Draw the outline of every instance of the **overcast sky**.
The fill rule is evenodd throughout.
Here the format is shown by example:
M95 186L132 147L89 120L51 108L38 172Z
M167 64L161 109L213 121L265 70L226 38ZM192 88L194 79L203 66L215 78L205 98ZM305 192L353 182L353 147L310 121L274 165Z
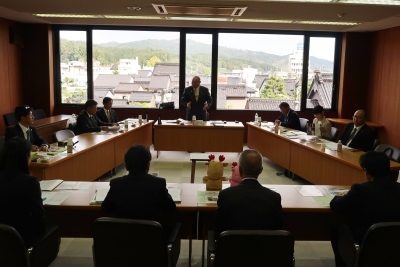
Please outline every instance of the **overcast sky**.
M297 44L303 42L303 36L299 35L244 34L221 33L219 36L219 44L226 47L245 50L260 51L271 54L280 55L287 55L292 53L297 48ZM120 31L108 30L110 31L97 30L93 32L93 43L96 44L112 42L124 43L137 41L141 40L152 39L170 40L179 39L179 32L158 32ZM320 58L333 61L334 57L334 47L335 43L333 38L312 38L310 44L310 55ZM72 40L85 40L85 32L63 31L60 34L61 38ZM212 44L211 34L189 34L186 38L206 44Z

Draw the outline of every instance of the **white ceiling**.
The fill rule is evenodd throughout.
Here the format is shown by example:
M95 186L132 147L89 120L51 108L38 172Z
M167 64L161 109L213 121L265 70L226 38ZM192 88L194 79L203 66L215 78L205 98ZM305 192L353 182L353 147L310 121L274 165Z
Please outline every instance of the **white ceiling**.
M228 21L223 22L197 21L175 21L164 19L160 20L146 19L116 19L94 18L87 19L81 18L39 18L31 15L37 13L66 14L106 15L145 16L160 17L148 0L53 0L0 0L0 17L16 21L28 23L65 24L110 25L139 26L159 26L163 27L176 26L181 27L226 28L267 29L326 31L351 32L358 31L373 31L400 26L400 5L384 6L385 5L347 4L335 2L323 3L302 3L286 1L276 1L252 0L234 1L222 0L218 1L210 0L160 0L151 2L157 4L171 4L201 6L246 6L247 9L240 18L245 19L281 20L302 21L358 22L362 24L354 26L332 25L315 25L291 23L287 24L267 23L256 23ZM141 11L132 11L127 9L128 5L140 7Z

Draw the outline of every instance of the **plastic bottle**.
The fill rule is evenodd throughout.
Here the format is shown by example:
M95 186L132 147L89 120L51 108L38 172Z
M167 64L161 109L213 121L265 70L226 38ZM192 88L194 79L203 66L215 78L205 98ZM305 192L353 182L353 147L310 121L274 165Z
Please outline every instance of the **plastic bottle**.
M257 125L258 123L258 114L256 112L255 116L255 120L254 120Z
M311 135L313 135L314 137L315 133L315 125L316 124L312 123L311 128Z
M339 140L337 146L337 152L341 152L342 150L342 144L341 140Z
M308 123L307 121L306 126L307 135L311 135L311 126L309 122Z
M73 143L72 138L68 138L67 145L67 153L72 153L73 149Z
M158 119L158 123L159 125L162 124L161 117L159 115Z
M148 118L148 114L146 112L145 117L145 123L146 123L150 120Z

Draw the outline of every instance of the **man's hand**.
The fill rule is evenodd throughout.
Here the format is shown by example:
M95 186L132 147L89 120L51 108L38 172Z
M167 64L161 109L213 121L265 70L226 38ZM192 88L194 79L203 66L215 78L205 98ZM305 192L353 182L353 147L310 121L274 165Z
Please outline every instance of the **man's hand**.
M111 125L115 126L119 126L119 124L118 123L114 123Z
M275 120L275 125L280 125L281 121L279 120Z
M32 145L31 150L32 152L36 152L39 151L39 147L35 145Z
M191 101L187 103L187 108L191 109Z
M106 131L110 130L108 129L110 128L106 126L102 126L101 129L101 130Z
M47 145L43 145L40 147L40 151L43 151L48 152L49 150L48 151L48 146Z
M208 108L208 104L209 103L205 102L203 108L203 110L207 110Z

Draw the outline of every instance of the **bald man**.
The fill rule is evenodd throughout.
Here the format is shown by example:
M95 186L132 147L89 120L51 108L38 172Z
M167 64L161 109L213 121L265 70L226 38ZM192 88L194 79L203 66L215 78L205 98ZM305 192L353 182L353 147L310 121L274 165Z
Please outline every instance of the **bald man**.
M183 96L182 94L181 102L185 105L186 109L186 120L192 120L192 116L196 116L196 120L207 120L207 115L206 117L207 109L212 105L213 101L209 91L207 87L200 86L201 82L200 77L196 76L192 78L192 85L184 89Z
M373 146L375 139L375 134L373 130L365 123L366 119L366 112L363 110L357 110L354 114L353 118L353 122L346 125L342 134L339 139L345 145L350 147L354 149L358 149L364 151L373 150Z
M262 164L262 156L257 150L247 149L240 154L239 161L239 172L242 179L241 183L235 186L220 191L217 204L218 206L215 223L215 234L216 238L222 232L228 230L277 230L282 229L282 213L281 198L280 194L262 186L257 179L263 169Z

